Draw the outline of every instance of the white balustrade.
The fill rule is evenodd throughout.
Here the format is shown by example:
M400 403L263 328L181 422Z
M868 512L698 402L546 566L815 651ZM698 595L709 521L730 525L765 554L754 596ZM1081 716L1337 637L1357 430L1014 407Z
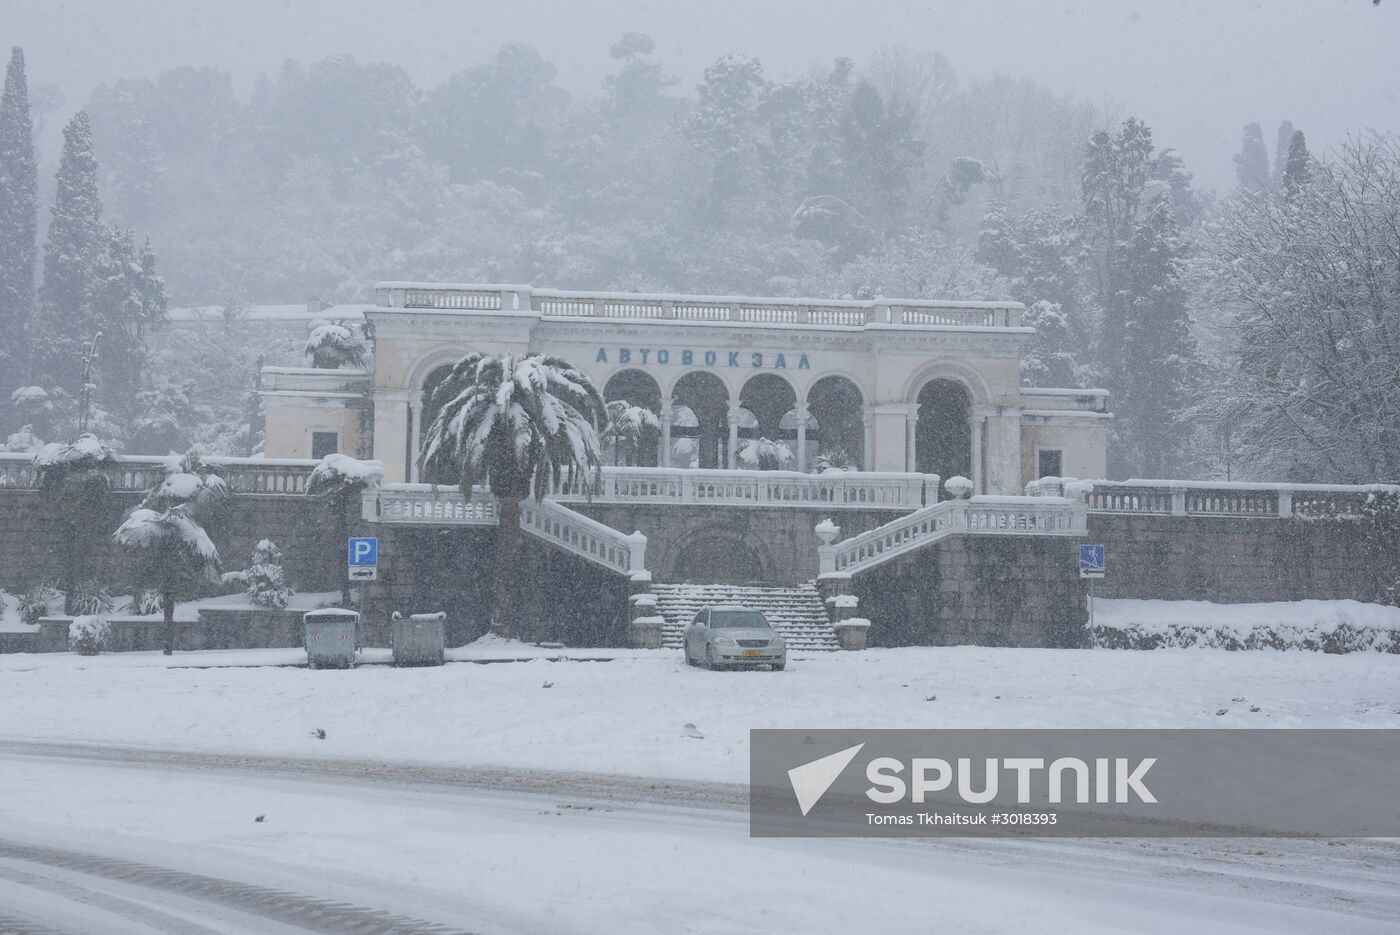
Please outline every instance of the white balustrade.
M502 310L533 312L546 317L727 322L767 325L810 325L860 328L871 325L917 328L1018 327L1020 306L1014 303L901 300L836 300L563 291L515 285L477 284L444 284L387 282L376 285L377 301L386 307L487 312Z
M657 503L730 505L814 506L839 508L916 509L936 498L939 482L937 475L865 472L829 472L817 475L788 471L745 471L610 467L602 468L602 488L589 497L578 480L558 486L552 497L562 502Z
M1362 516L1378 497L1400 498L1400 485L1376 485L1259 484L1227 482L1195 482L1160 480L1099 481L1095 481L1087 500L1089 511L1094 513L1257 518L1329 518ZM1033 495L1050 488L1043 479L1028 485L1027 492Z
M235 493L274 494L300 494L304 492L307 479L318 462L310 459L272 459L207 456L205 460ZM109 473L113 491L145 491L163 479L169 456L137 456L122 456ZM0 487L29 487L33 485L32 455L25 453L0 453Z
M1086 534L1086 512L1082 504L1070 498L983 496L937 503L843 541L818 547L821 575L848 575L869 569L900 555L955 534L984 535L1082 536Z
M456 488L438 487L427 484L389 484L365 491L362 500L362 517L369 522L440 525L496 525L499 520L499 504L495 496L482 488L475 488L470 501Z

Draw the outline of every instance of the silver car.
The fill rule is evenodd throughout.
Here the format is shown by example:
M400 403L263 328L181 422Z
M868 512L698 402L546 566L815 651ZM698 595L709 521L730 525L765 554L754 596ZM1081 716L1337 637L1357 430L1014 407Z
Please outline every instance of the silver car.
M772 629L764 615L757 610L737 605L719 605L700 610L684 631L683 649L687 664L710 668L767 665L776 670L784 669L786 661L786 645L782 637Z

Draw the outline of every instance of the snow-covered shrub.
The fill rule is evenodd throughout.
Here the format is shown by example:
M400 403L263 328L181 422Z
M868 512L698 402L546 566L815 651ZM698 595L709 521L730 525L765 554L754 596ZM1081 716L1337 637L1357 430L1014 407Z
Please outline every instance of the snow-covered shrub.
M85 579L78 584L69 602L73 613L80 615L104 615L110 613L114 607L113 597L98 579Z
M859 461L849 452L845 448L836 447L824 450L817 455L814 461L814 473L824 473L828 471L855 471L860 470Z
M367 361L367 351L364 341L342 320L316 319L312 324L312 328L303 352L311 358L313 367L324 369L338 369L342 367L364 367Z
M745 468L764 470L776 470L791 467L795 460L793 452L785 442L761 437L742 441L737 451L737 460Z
M160 596L157 592L147 589L135 589L125 609L127 613L143 616L150 616L161 612Z
M142 504L144 508L160 512L181 505L191 516L202 522L213 516L230 495L229 488L196 447L181 455L173 455L166 459L163 478L148 490Z
M35 453L41 449L45 443L35 435L31 424L25 424L18 432L12 433L8 436L5 444L0 450L8 452Z
M41 618L50 614L52 606L61 596L61 592L52 582L40 582L19 595L17 607L22 623L31 626L37 625Z
M642 452L654 449L660 430L659 416L648 408L634 404L624 399L607 402L608 423L602 435L614 462L633 464Z
M225 573L222 580L225 585L236 585L243 589L250 602L256 605L281 609L286 607L294 591L287 582L285 572L281 564L282 553L271 540L263 539L255 546L250 567L243 571Z
M72 650L82 655L98 655L104 647L109 629L107 621L102 616L87 614L75 617L69 627L69 645Z
M974 488L973 482L967 478L960 475L956 475L947 479L944 483L945 488L951 497L955 499L965 499L970 496Z

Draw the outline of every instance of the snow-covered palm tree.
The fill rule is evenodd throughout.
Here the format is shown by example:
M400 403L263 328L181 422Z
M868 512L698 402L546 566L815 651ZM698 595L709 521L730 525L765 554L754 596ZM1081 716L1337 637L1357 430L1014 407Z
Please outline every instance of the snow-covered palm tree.
M80 554L89 540L81 534L81 526L93 522L110 489L110 471L119 461L115 451L93 435L85 433L69 444L51 443L42 446L33 458L34 482L45 505L54 510L64 525L63 585L66 613L73 613Z
M323 369L337 369L341 367L364 367L367 361L367 354L364 342L344 321L319 319L314 322L303 352L311 358L313 367Z
M177 597L202 580L219 582L219 556L203 525L216 515L230 494L227 486L197 449L169 458L165 463L163 477L148 490L141 506L131 512L114 534L114 541L136 551L135 576L140 587L158 593L165 624L165 655L173 654L176 642L174 614Z
M607 402L607 425L604 435L613 449L615 463L620 463L624 456L629 465L634 464L642 452L650 446L654 447L660 428L659 416L648 408L634 404L626 400L620 399Z
M347 514L353 504L358 502L364 489L379 485L383 477L383 467L380 461L362 461L340 453L333 453L324 457L309 476L305 490L308 495L323 498L329 503L336 532L336 547L338 551L347 548L348 536ZM350 604L348 576L342 580L342 607Z
M785 442L764 437L743 440L737 449L737 462L746 468L755 468L759 470L777 470L790 466L796 459L791 449Z
M153 590L159 595L165 626L165 655L173 654L176 641L174 614L177 596L199 580L219 581L219 558L217 550L200 523L190 515L191 505L186 502L163 510L140 507L132 512L113 535L117 543L137 551L138 559L135 565L135 575L141 586Z
M426 476L456 476L463 494L470 498L473 485L483 480L501 502L492 611L493 628L508 636L515 616L516 555L519 538L520 501L531 494L540 499L567 475L581 474L585 489L597 489L602 458L597 429L607 420L606 404L589 378L565 360L552 355L499 356L472 354L462 358L433 392L429 409L437 413L426 434L419 470Z

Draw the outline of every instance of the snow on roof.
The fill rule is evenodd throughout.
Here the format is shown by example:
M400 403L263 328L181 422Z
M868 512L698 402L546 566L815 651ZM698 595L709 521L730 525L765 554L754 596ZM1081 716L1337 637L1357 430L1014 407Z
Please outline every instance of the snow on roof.
M237 315L238 320L267 321L308 321L325 318L348 319L362 319L364 311L376 307L371 303L354 303L331 305L319 310L312 310L306 303L296 304L262 304L245 306ZM182 307L169 309L168 316L171 322L212 321L223 321L224 306L220 305Z

